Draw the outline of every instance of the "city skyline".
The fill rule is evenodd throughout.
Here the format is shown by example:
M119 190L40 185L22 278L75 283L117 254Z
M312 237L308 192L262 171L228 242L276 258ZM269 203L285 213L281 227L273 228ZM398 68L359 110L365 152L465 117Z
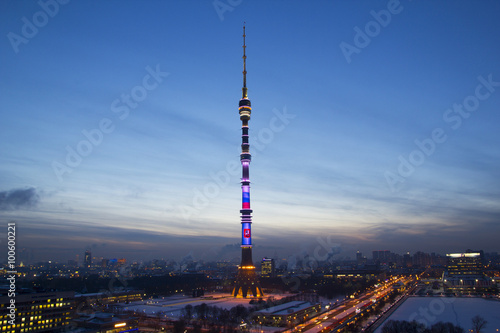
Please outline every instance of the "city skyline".
M317 249L337 255L352 256L356 250L369 254L374 250L450 253L470 250L499 251L496 235L500 234L499 138L500 74L497 61L500 51L494 32L500 28L496 15L500 5L494 1L423 3L401 1L305 3L294 1L283 3L209 1L192 3L165 2L87 3L45 0L38 2L5 1L0 4L3 64L1 74L0 215L3 222L16 221L18 249L35 260L72 259L89 247L97 255L138 259L194 257L204 261L239 249L240 162L240 137L235 98L241 90L241 26L246 20L249 94L253 102L250 142L252 149L253 240L255 256L287 256Z

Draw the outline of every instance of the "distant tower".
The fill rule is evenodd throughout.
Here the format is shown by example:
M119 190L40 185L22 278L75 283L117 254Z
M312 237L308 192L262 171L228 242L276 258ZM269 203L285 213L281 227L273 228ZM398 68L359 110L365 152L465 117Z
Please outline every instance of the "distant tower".
M84 267L87 268L91 268L92 261L91 252L90 250L86 250L85 252L84 261Z
M243 28L243 79L242 98L239 102L239 112L242 123L242 138L241 153L240 157L242 166L242 176L241 180L242 194L241 224L242 226L242 260L239 267L232 295L235 297L241 297L245 298L250 294L255 297L259 297L263 296L262 290L256 274L252 258L251 226L252 222L250 203L250 190L249 167L251 159L249 140L248 125L251 113L251 103L247 96L246 77L246 56L245 25Z
M363 263L363 256L361 252L359 251L357 251L356 256L356 261L358 266L362 265Z

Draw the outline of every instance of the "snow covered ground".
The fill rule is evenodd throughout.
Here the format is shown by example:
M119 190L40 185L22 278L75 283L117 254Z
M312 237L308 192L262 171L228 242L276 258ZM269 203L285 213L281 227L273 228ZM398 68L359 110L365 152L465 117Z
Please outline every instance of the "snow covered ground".
M410 321L414 320L424 324L430 326L440 321L445 322L451 322L462 327L466 332L471 328L471 318L477 315L481 315L488 323L481 332L486 333L500 332L500 300L466 297L409 297L387 320L403 320ZM382 324L374 333L381 333Z
M210 294L203 297L192 298L192 297L179 295L142 301L132 302L120 308L124 311L131 311L142 312L149 315L157 315L159 312L163 318L176 319L180 317L182 309L189 304L193 306L193 307L204 303L210 306L216 306L225 309L230 309L238 305L242 305L246 307L251 307L250 300L251 299L235 298L228 294ZM281 294L276 295L268 295L264 299L271 296L278 300L286 295Z

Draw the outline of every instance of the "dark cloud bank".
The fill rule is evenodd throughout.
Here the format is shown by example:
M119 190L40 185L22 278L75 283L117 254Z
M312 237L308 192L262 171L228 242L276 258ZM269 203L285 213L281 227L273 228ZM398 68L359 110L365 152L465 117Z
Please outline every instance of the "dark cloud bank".
M33 207L37 205L39 201L39 196L35 188L31 187L32 188L20 189L15 189L7 191L0 191L0 211L8 211L15 210L28 209Z

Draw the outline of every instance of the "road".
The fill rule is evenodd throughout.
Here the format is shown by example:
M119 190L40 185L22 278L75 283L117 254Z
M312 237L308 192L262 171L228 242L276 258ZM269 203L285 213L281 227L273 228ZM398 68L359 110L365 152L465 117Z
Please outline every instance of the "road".
M369 306L372 302L384 297L390 292L392 291L394 284L399 282L406 283L413 281L413 278L403 277L398 278L394 278L387 281L375 288L367 291L361 294L357 297L340 303L333 308L311 319L305 323L297 326L288 332L305 332L309 333L328 332L333 330L340 326L350 318L365 307Z

